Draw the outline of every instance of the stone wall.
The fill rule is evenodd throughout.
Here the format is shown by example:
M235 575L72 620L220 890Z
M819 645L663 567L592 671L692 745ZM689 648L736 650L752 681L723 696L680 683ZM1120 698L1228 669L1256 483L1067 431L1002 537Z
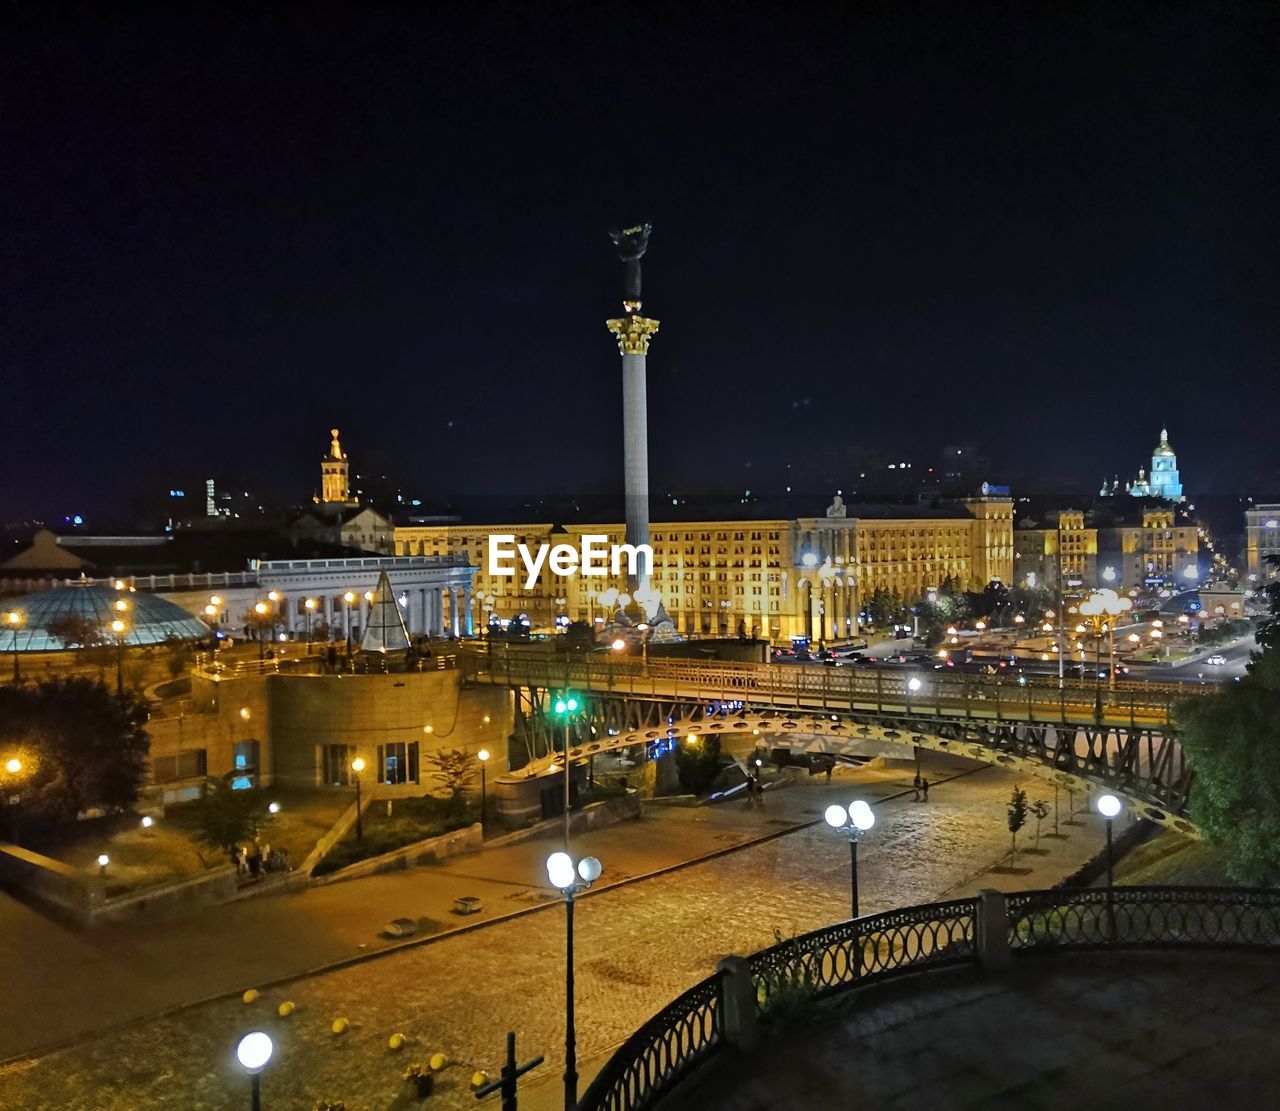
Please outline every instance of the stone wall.
M507 738L514 727L511 694L499 688L481 687L463 689L458 671L432 671L382 675L303 676L275 675L268 678L271 695L271 734L276 782L311 786L317 782L319 753L322 745L349 745L366 761L368 781L373 784L377 747L392 742L418 742L421 753L456 748L474 754L484 747L494 754L489 770L496 772L507 749ZM405 793L422 794L422 785L404 784ZM431 784L423 768L422 783Z

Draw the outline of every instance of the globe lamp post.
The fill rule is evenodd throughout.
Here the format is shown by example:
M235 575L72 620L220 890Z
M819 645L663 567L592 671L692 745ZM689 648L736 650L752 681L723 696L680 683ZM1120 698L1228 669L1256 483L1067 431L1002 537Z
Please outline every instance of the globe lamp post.
M574 897L589 888L601 874L602 866L598 859L588 856L575 863L567 852L555 852L548 857L546 866L550 883L564 894L566 910L566 1059L564 1078L564 1111L573 1111L577 1103L576 1041L574 1011Z
M363 837L361 792L361 783L360 774L366 765L362 757L357 756L351 761L350 765L356 789L356 804L357 808L356 825L357 839L362 841Z
M250 1077L251 1089L251 1111L261 1111L261 1074L270 1060L273 1052L273 1043L269 1035L261 1031L254 1031L245 1035L238 1044L236 1050L236 1057L239 1064Z
M857 856L858 844L862 836L875 825L875 814L864 800L854 800L847 808L839 804L833 804L824 811L824 819L830 827L848 837L850 849L851 915L853 919L859 918L859 902Z

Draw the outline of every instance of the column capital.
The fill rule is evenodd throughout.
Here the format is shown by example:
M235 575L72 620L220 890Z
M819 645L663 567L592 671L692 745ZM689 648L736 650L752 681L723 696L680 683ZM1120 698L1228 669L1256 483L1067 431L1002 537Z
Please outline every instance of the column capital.
M640 302L623 302L628 314L623 317L607 320L606 325L609 331L617 337L620 353L625 354L647 354L651 337L659 331L659 321L638 315Z

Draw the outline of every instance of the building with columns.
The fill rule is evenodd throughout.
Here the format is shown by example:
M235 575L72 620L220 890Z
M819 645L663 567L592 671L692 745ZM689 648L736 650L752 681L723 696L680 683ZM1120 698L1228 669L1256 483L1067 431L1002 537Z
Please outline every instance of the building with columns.
M679 632L686 635L756 634L781 645L796 637L837 641L857 635L862 600L879 587L895 592L910 603L950 578L964 589L981 590L990 580L1013 581L1013 503L1007 495L989 495L932 507L845 507L838 498L823 517L654 521L649 527L654 556L652 583ZM624 523L554 525L545 521L501 524L437 524L396 527L395 550L401 556L462 556L475 568L472 627L526 616L531 628L549 630L565 619L601 624L607 615L597 596L615 584L601 577L555 576L545 565L532 590L525 590L520 579L490 575L486 560L489 534L506 534L531 547L564 543L579 548L583 534L605 535L607 544L623 542Z

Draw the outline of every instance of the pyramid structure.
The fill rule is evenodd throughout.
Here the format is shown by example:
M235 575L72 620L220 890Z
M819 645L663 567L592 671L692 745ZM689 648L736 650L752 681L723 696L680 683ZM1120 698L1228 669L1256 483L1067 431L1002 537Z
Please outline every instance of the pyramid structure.
M406 650L410 644L410 639L399 607L385 570L380 575L374 594L374 599L369 606L367 623L361 635L360 650L372 652L393 652Z

